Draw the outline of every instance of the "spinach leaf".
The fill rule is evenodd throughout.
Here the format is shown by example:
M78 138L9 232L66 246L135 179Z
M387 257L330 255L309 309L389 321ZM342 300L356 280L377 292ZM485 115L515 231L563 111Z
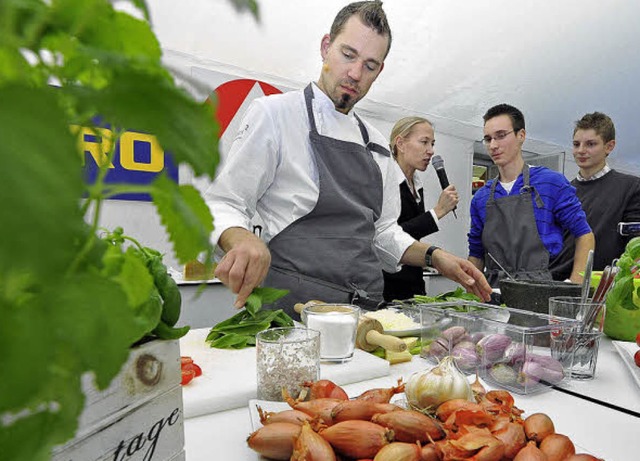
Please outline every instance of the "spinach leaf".
M265 287L258 287L249 295L245 308L236 314L212 327L205 341L212 347L224 349L239 349L256 345L255 335L261 331L275 327L289 327L294 325L293 319L281 309L276 310L262 309L263 304L271 304L287 294L289 290L283 290Z

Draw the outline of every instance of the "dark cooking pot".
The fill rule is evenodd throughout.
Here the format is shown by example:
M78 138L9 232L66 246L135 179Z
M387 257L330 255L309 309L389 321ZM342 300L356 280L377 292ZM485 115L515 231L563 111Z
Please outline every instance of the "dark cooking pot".
M550 297L559 296L565 296L580 297L582 288L581 285L559 281L521 281L506 279L502 279L500 283L501 302L505 304L506 306L539 313L548 314L548 301Z

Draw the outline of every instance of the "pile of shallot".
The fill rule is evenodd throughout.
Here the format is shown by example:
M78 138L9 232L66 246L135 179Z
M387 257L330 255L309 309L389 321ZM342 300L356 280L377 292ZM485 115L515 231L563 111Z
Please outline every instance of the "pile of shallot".
M482 388L474 387L474 397L452 399L438 405L433 415L399 406L389 402L393 396L405 390L400 380L395 387L371 389L351 401L340 387L328 380L305 383L309 391L295 400L283 389L283 397L292 409L276 412L267 412L258 406L262 426L247 438L248 446L263 456L273 460L314 461L444 461L463 460L486 461L595 461L599 459L587 454L576 454L574 445L567 436L556 433L553 423L547 415L540 413L533 414L523 419L521 410L515 406L513 396L505 390L484 392Z

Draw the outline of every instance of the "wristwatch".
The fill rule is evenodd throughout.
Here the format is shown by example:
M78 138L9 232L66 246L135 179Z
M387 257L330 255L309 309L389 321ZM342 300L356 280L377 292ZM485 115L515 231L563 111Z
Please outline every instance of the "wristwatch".
M440 249L440 247L433 245L432 244L427 250L425 254L425 262L427 267L433 267L432 258L434 251Z

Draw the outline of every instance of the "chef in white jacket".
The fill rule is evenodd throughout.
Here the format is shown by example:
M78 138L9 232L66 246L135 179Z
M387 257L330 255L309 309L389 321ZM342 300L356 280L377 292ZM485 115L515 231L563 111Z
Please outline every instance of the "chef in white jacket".
M329 302L351 302L373 309L382 298L383 282L380 268L393 273L403 264L419 266L429 265L484 299L489 299L491 290L484 277L472 264L437 247L415 241L397 225L400 201L392 163L385 138L372 126L361 119L352 109L356 102L363 98L381 71L391 43L391 33L380 1L363 1L347 5L336 16L330 32L321 40L322 71L319 79L302 90L256 99L248 110L220 173L205 195L215 220L214 242L225 253L214 274L237 295L236 306L241 307L252 290L262 282L267 286L287 289L291 292L276 304L292 316L294 303L317 299ZM257 212L264 224L261 238L249 231L251 219Z

